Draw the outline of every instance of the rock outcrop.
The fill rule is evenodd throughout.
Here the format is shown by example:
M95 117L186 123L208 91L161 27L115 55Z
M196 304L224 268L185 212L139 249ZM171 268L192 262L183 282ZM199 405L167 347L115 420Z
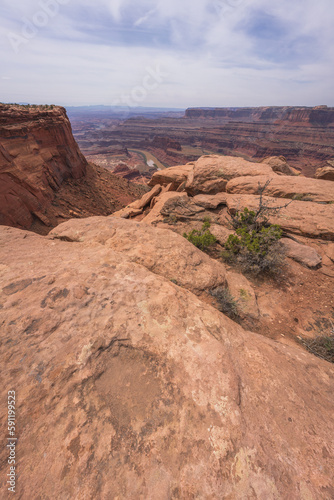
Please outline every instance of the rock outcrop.
M160 229L146 226L134 221L129 221L115 217L93 218L83 220L70 221L59 226L49 233L50 238L83 243L87 246L96 246L103 245L126 256L129 261L142 265L152 272L173 281L197 294L221 286L226 286L226 274L225 267L202 252L181 236L166 229Z
M115 498L131 500L144 499L194 498L269 499L287 498L330 499L334 494L332 476L334 465L333 391L334 373L332 365L296 347L287 346L245 330L191 292L171 282L163 273L167 258L157 267L158 257L170 253L169 237L148 226L111 217L69 222L56 228L59 234L46 237L7 227L0 227L0 268L1 290L0 307L2 376L1 407L6 408L8 390L17 390L17 496L21 498ZM4 445L0 451L1 478L5 489L8 453ZM169 262L180 275L191 270L176 254ZM152 250L142 257L132 249L136 238ZM180 255L188 252L188 243L180 237L174 239ZM0 412L1 435L6 436L8 423L4 412ZM207 264L198 260L190 278L195 281L196 267Z
M286 159L283 155L278 157L270 157L264 158L261 162L261 163L265 163L271 166L272 170L277 173L280 174L291 176L298 175L301 173L296 170L291 168Z
M274 209L277 208L277 212L272 212L268 215L270 224L278 224L286 231L290 233L304 236L326 240L334 240L334 204L323 204L306 201L298 201L292 200L291 202L277 198L265 196L263 200L266 205ZM231 213L233 214L247 207L251 210L257 210L259 206L259 196L251 195L227 195L226 200L226 205ZM225 213L220 220L222 224L226 223L225 218Z
M213 223L222 226L222 230L214 226L215 235L221 242L227 239L226 224L227 208L232 214L247 207L252 210L257 210L259 206L259 187L266 185L263 196L264 203L271 208L268 215L271 224L278 224L289 233L326 240L334 239L334 188L331 181L292 176L289 170L285 175L283 167L279 175L272 170L278 162L274 159L267 159L267 163L257 164L238 158L210 155L183 166L173 167L157 173L152 178L149 184L158 190L161 185L161 193L157 197L155 191L126 208L119 215L129 217L144 216L141 220L146 223L155 224L172 217L181 220L202 220L210 215ZM168 185L168 193L163 191ZM280 164L284 163L282 159L278 159ZM133 210L140 206L140 211ZM242 175L247 172L247 176Z
M269 176L274 175L272 167L266 164L252 163L241 158L218 156L216 155L202 156L194 165L193 169L190 170L185 189L192 197L198 194L215 194L226 190L227 183L232 179L247 175L254 176Z
M332 163L320 168L316 171L315 178L325 180L334 181L334 162L330 162Z
M109 214L123 207L145 192L144 188L129 187L128 180L119 179L103 169L87 163L86 159L81 153L73 137L71 127L64 108L51 106L33 107L0 104L0 225L5 225L34 230L45 233L60 222L73 217L82 217L93 215Z
M321 202L330 203L334 202L334 185L330 182L323 180L298 177L292 178L287 176L248 176L235 178L228 182L226 189L227 193L240 194L248 194L257 195L260 186L264 186L268 180L271 183L265 187L264 195L280 198L286 198L307 201Z
M306 245L303 245L293 240L286 238L282 238L281 243L283 244L286 255L291 258L305 266L310 267L308 268L316 269L320 267L322 262L322 258L315 249Z
M187 180L189 172L193 169L193 163L181 166L171 167L167 169L156 172L152 177L148 184L150 186L154 186L158 184L166 186L172 183L175 190L183 183Z
M326 106L318 106L314 107L265 107L233 108L190 108L186 110L185 116L192 119L201 118L223 118L232 121L261 122L269 123L278 121L299 124L307 124L327 126L334 124L334 108L329 108Z
M39 108L4 105L0 104L0 224L30 228L33 222L33 218L37 217L44 222L48 221L47 210L54 197L54 192L58 190L64 181L69 178L78 179L86 175L87 161L81 153L73 137L71 127L64 108L58 107L43 109Z

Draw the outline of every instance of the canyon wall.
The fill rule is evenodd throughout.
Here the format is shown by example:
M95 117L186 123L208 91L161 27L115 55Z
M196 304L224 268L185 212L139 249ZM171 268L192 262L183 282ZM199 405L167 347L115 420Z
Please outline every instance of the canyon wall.
M95 121L93 130L88 114L86 123L75 124L74 133L80 147L85 155L102 154L107 158L119 153L120 148L135 149L149 152L167 167L178 165L197 160L202 155L216 153L228 156L241 156L248 160L256 162L270 156L284 156L291 166L299 170L306 176L313 177L317 169L322 167L334 157L334 108L319 106L314 108L300 107L220 108L189 108L183 117L163 117L150 119L140 116L117 122L113 120Z
M55 193L67 178L78 179L86 175L87 161L81 153L73 137L70 123L64 108L48 106L42 107L8 105L0 104L0 224L26 228L30 228L35 217L48 224L47 208L51 205Z
M197 137L202 147L210 148L219 153L227 155L232 154L241 155L249 159L258 160L268 156L279 155L284 155L291 165L300 170L305 176L314 176L316 169L323 166L329 160L334 157L334 108L329 108L325 106L311 107L270 107L248 108L192 108L185 111L185 122L193 122L197 127L201 127L202 138Z
M233 108L190 108L185 111L185 116L192 119L203 118L213 118L226 119L230 121L269 122L288 122L296 124L304 124L326 126L330 125L334 126L334 108L330 108L326 106L318 106L316 107L265 107Z
M94 215L108 215L123 207L140 196L145 192L145 188L134 185L93 164L89 164L81 152L72 134L71 125L64 108L53 106L25 106L0 104L0 225L4 225L27 229L44 234L61 222L73 217L82 218Z

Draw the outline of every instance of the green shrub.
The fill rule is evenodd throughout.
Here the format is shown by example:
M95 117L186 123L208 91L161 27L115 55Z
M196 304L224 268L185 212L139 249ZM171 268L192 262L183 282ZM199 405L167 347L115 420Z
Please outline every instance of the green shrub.
M198 248L203 250L216 243L216 239L214 235L209 230L211 224L208 218L204 220L201 230L192 230L189 234L185 233L183 235L184 237Z
M238 263L244 271L251 272L255 274L264 273L273 273L279 271L282 266L284 258L283 246L278 242L282 236L282 229L277 225L267 225L268 221L266 217L259 218L257 213L246 208L241 212L237 212L232 223L237 235L230 235L225 246L225 251L221 254L225 260Z

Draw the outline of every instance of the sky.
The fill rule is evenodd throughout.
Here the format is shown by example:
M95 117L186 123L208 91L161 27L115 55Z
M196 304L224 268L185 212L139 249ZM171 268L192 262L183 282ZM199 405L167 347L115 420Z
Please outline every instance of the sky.
M95 105L145 106L183 108L191 107L298 106L334 105L334 4L331 0L186 0L1 0L0 13L0 101L57 104L66 106Z

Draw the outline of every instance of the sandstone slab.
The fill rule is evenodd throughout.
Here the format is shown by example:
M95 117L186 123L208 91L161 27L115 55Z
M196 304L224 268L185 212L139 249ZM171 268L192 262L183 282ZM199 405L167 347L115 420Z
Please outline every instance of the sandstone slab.
M235 300L237 305L238 313L242 318L247 317L253 319L259 319L259 310L257 302L257 298L253 287L247 278L241 274L233 271L227 271L227 280L228 288L232 296Z
M135 208L131 206L131 204L126 207L112 214L114 217L118 217L126 219L130 219L137 216L142 214L143 212L143 210L139 208Z
M265 188L264 195L280 198L295 198L301 201L325 202L328 203L334 201L334 186L331 182L323 180L301 177L294 177L292 178L284 176L247 176L235 178L228 182L226 189L228 193L239 194L258 194L259 186L264 186L269 179L271 183Z
M218 224L212 224L210 228L210 232L214 235L219 243L223 246L226 244L228 239L230 235L235 234L235 232L222 225Z
M185 498L261 498L265 499L294 498L333 498L332 471L334 467L333 390L334 370L330 364L296 348L284 346L243 329L189 292L128 259L125 254L101 244L91 246L83 231L82 240L74 242L46 239L34 234L0 227L1 292L0 330L1 377L0 401L2 409L6 407L8 390L17 390L18 426L17 496L21 498L117 498L126 500ZM7 473L7 451L3 446L0 451L1 478ZM5 413L0 413L0 430L6 436L7 420Z
M89 246L102 245L126 255L127 259L143 266L152 272L173 281L195 293L199 293L226 284L226 273L225 266L198 249L183 237L167 229L154 228L152 226L133 221L129 221L112 216L107 218L103 217L88 218L83 221L70 221L59 226L48 235L52 238L81 242Z
M160 185L155 185L149 192L144 194L142 198L133 202L128 206L135 209L142 209L149 205L151 201L154 197L158 196L162 189Z

